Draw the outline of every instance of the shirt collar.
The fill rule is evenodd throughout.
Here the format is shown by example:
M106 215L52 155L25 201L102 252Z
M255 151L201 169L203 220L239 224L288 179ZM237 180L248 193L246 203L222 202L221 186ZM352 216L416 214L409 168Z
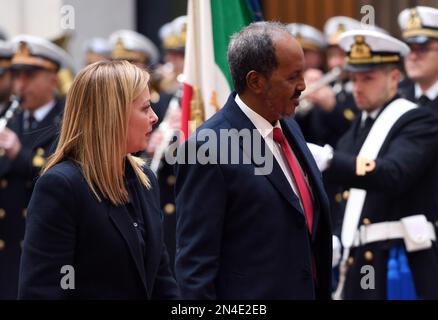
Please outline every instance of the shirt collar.
M374 120L376 119L378 115L382 108L377 108L379 109L374 110L371 112L369 112L363 111L361 115L361 121L363 122L369 117Z
M53 108L55 105L55 100L53 100L35 110L33 113L33 117L35 118L35 120L39 122L42 121ZM25 118L27 119L30 115L30 111L26 110L24 114Z
M370 112L362 111L361 117L361 121L363 122L369 117L374 120L377 118L381 111L394 101L400 98L400 97L397 93L393 98L388 101L381 107L374 110Z
M431 101L435 100L435 99L438 95L438 81L436 81L434 85L433 85L425 92L422 91L418 83L415 83L415 95L416 99L419 99L422 95L426 95Z
M281 130L280 122L277 120L274 127L273 125L272 127L271 123L264 118L245 104L241 99L238 94L236 94L235 101L236 103L244 113L250 120L254 125L264 139L266 139L267 136L271 135L274 128L280 128Z

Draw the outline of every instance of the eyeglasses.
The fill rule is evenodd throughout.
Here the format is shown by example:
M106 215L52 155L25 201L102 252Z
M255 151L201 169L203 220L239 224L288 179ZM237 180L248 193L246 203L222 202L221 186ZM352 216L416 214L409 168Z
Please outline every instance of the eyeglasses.
M429 52L438 51L438 47L432 47L429 45L428 44L422 45L416 44L418 45L412 45L410 46L411 52L411 54L416 53L414 54L420 55L422 56L427 54Z

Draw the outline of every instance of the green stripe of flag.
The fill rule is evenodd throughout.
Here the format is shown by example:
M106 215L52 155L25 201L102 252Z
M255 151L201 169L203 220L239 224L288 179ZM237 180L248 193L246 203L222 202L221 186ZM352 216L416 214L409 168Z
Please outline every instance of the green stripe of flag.
M233 85L231 75L227 61L227 50L231 35L243 28L254 20L252 11L249 7L246 0L211 0L211 1L213 36L215 62L223 72L231 88L233 88Z

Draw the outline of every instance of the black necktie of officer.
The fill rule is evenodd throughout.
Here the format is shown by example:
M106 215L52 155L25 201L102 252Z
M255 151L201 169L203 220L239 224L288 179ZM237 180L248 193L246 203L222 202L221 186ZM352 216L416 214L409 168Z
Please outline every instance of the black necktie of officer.
M426 95L422 95L417 101L418 106L421 107L425 106L431 101Z
M361 123L358 131L357 138L355 143L358 147L362 146L372 127L374 122L374 119L369 116L367 116L366 120L362 122Z
M35 129L38 123L38 121L37 121L32 113L30 113L27 119L27 131L31 131L31 130Z
M366 132L368 134L374 122L374 119L372 117L368 116L367 117L365 121L361 123L361 128L360 130L361 134L362 134Z

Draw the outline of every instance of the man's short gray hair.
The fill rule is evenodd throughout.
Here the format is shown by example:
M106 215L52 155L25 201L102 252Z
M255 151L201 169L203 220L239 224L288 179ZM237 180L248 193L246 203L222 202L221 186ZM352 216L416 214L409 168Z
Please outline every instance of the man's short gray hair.
M243 92L246 87L246 75L252 70L260 73L267 77L271 75L273 71L278 65L273 40L274 35L280 33L285 33L290 34L285 25L277 22L270 22L264 21L252 23L233 35L228 48L228 61L235 89L237 93Z

